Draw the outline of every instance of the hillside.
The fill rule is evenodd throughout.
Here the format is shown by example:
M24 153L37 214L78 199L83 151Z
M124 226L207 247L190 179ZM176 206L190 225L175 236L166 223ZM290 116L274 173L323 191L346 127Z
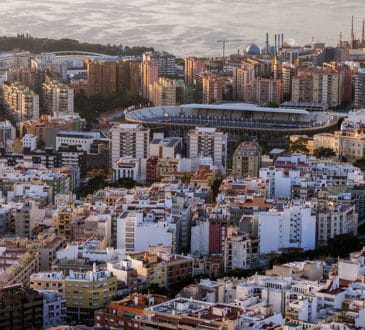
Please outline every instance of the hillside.
M82 43L73 39L59 39L37 38L27 34L19 34L15 37L3 36L0 37L0 51L9 51L15 49L20 49L29 51L34 53L49 52L70 50L75 51L84 51L100 53L117 56L141 55L144 51L153 50L153 48L136 46L132 47L119 45L109 45L86 43Z

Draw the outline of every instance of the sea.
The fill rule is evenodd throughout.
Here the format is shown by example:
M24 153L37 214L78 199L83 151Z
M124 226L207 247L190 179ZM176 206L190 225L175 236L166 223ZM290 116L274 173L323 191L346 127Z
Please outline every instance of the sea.
M216 56L222 54L222 40L226 39L226 54L241 51L253 42L261 47L265 45L266 32L269 33L270 43L274 45L274 34L283 33L285 42L294 45L303 45L312 41L325 42L329 47L337 44L339 33L343 33L343 40L349 40L351 28L351 17L354 16L354 26L355 38L361 35L361 23L365 18L365 0L156 0L0 0L0 35L15 35L19 33L29 33L34 36L56 38L73 38L81 41L132 46L149 46L159 50L165 50L178 56Z

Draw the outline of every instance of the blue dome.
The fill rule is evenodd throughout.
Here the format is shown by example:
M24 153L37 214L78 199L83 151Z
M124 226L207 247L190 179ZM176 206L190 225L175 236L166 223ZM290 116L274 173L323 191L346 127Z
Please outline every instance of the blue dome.
M255 44L251 44L248 46L247 47L245 51L247 55L259 55L260 53L260 48Z

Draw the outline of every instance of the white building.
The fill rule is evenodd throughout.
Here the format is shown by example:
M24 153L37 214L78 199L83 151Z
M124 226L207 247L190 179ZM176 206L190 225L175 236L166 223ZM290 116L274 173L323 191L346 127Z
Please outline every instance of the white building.
M154 246L160 244L164 246L174 246L175 242L175 225L166 221L144 221L142 212L126 211L117 218L117 249L124 249L128 252L138 252L145 251L148 245Z
M140 159L147 158L149 152L150 130L141 126L137 124L123 124L125 123L116 125L111 128L109 133L110 143L110 160L112 165L122 157L128 156L134 158Z
M191 253L197 253L201 254L206 253L206 255L209 251L209 221L198 221L193 225L191 227Z
M197 157L212 157L214 165L222 169L226 168L227 162L227 134L219 131L215 128L202 127L198 127L189 131L187 139L188 147L188 157L192 158Z
M31 134L25 134L23 137L23 149L27 148L31 151L33 151L37 149L37 136L35 136Z
M142 181L138 179L140 179L141 165L141 161L142 160L133 158L126 156L127 157L123 157L113 164L113 168L112 166L113 172L113 182L117 182L119 179L124 178L129 178L135 181Z
M278 251L282 248L301 248L305 250L315 249L316 217L312 213L311 207L308 205L293 205L291 206L285 206L282 212L274 209L273 209L268 212L260 212L258 216L259 248L259 253L269 253Z
M173 137L171 138L154 138L151 142L149 148L149 155L152 156L156 156L160 158L176 158L177 155L181 153L182 143L182 138Z
M224 270L227 271L237 269L249 269L253 268L256 264L257 260L258 239L251 239L248 234L241 234L238 232L238 228L228 227L227 232L227 236L224 242Z
M89 132L67 131L58 131L56 137L56 151L59 147L70 146L76 146L80 149L90 154L90 149L92 144L96 139L100 139L100 132Z
M8 142L16 138L16 130L14 126L12 126L11 122L7 120L3 122L0 122L0 147L1 147L5 148L7 146Z

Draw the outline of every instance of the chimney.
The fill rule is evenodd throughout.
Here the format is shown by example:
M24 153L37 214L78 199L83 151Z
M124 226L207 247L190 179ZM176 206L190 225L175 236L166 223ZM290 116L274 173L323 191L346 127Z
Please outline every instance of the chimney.
M281 36L281 40L282 46L283 49L284 39L284 35L282 32Z
M363 20L362 23L362 41L361 39L362 47L364 47L365 45L365 20Z
M354 18L352 15L351 26L350 42L350 48L353 49L354 47L354 38L355 40L354 33L354 25L353 27L354 23L353 25L354 19Z
M270 53L269 52L269 33L266 33L266 54Z
M281 48L281 43L280 39L281 41L280 34L277 35L278 41L278 50L282 49Z
M275 55L276 57L277 49L277 34L275 34Z

